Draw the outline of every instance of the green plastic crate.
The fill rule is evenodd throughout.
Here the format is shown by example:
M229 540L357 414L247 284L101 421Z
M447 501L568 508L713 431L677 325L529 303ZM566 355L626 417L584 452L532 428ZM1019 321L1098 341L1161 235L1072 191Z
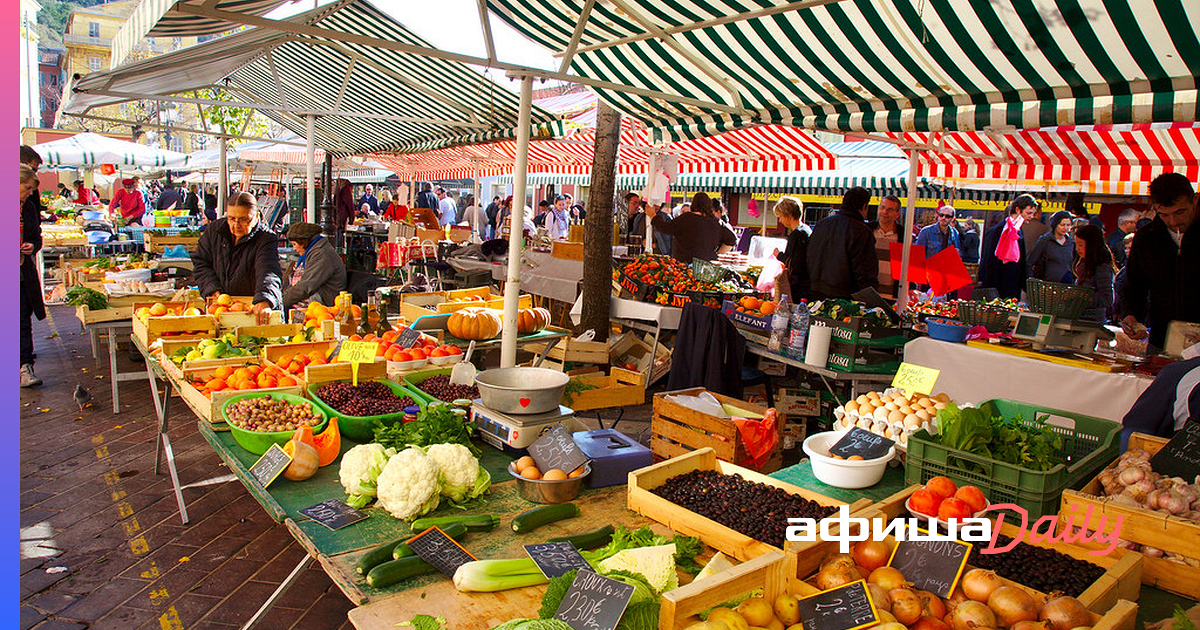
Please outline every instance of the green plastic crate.
M1048 424L1052 431L1062 436L1068 461L1044 472L1032 470L942 445L923 429L910 436L907 448L905 475L907 484L923 484L933 477L943 475L959 483L978 486L992 503L1013 503L1028 511L1030 522L1042 516L1058 513L1063 490L1081 487L1118 456L1121 424L1076 413L1046 408L1008 400L993 399L977 406L993 405L999 414L1008 419L1020 414L1024 425L1042 426L1041 418L1046 415L1075 421L1075 429ZM967 462L983 467L984 473L966 470L957 462Z
M361 443L372 442L374 435L374 426L376 421L386 425L398 422L404 416L403 412L362 417L358 416L351 416L339 413L321 399L316 392L320 387L329 383L315 383L308 386L308 394L312 401L327 417L338 417L338 426L340 434L351 440ZM423 410L427 400L422 396L401 385L385 379L368 379L384 383L398 396L408 396Z
M425 403L438 402L444 402L423 391L419 386L425 379L438 374L444 374L449 375L452 370L452 366L450 367L420 371L405 375L402 379L405 385L416 397L420 397Z

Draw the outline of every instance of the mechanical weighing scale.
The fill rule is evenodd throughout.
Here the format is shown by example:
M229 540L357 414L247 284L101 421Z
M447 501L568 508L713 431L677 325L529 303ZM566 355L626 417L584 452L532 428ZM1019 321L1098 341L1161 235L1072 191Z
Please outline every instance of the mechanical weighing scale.
M561 422L568 432L582 431L587 428L575 418L573 409L560 405L557 409L545 413L528 415L503 413L492 410L484 406L481 399L474 399L472 408L473 421L485 442L514 456L522 456L527 454L527 447L531 444L545 431Z
M1103 339L1107 341L1115 338L1114 334L1098 322L1087 320L1076 320L1060 318L1047 314L1022 312L1018 314L1011 337L1032 342L1033 349L1041 351L1048 347L1072 349L1088 353L1095 352L1098 340Z

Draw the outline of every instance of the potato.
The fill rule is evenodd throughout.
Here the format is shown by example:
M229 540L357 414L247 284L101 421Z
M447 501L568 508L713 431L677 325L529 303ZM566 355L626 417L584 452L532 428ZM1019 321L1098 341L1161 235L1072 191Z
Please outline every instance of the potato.
M799 623L798 599L794 596L790 594L784 593L777 597L773 607L775 615L779 620L783 624L790 626Z

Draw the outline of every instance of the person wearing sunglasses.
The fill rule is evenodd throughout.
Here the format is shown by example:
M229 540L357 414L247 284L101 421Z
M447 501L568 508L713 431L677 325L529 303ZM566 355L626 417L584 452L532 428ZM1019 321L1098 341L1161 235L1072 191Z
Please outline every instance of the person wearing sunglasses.
M958 231L954 225L956 213L954 208L948 205L944 205L937 209L937 219L935 223L925 227L918 234L915 244L925 248L926 260L951 246L958 252L961 259L962 255Z
M239 192L231 197L226 208L226 215L209 224L201 235L192 257L194 268L194 279L202 295L211 296L223 293L235 296L253 296L252 312L259 314L267 310L279 310L282 306L282 274L279 260L277 235L261 224L256 199L248 192Z

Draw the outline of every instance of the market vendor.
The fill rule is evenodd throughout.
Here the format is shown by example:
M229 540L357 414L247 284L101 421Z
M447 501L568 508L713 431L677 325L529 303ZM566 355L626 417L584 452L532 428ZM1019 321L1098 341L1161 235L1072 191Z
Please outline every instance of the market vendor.
M118 189L111 199L109 206L109 211L119 210L121 216L127 225L138 224L147 209L144 195L136 187L135 178L126 178L122 180L122 188Z
M346 272L344 263L331 242L322 236L320 226L312 223L302 222L291 224L286 237L300 258L289 267L284 276L283 305L285 309L304 308L313 300L332 307L337 296L346 286Z
M1162 369L1151 384L1139 397L1122 421L1121 450L1127 449L1129 436L1135 432L1168 438L1172 437L1190 419L1200 420L1200 356L1168 365Z
M230 197L225 216L209 224L200 237L192 257L195 281L203 296L212 296L222 293L238 296L253 296L252 312L257 314L269 309L277 310L282 307L281 278L278 251L278 237L262 225L254 196L246 192L240 192Z
M1157 216L1149 225L1137 231L1130 250L1119 300L1123 326L1131 337L1140 340L1148 337L1150 345L1159 348L1164 347L1168 324L1173 320L1200 322L1200 251L1200 223L1197 219L1199 199L1195 194L1192 184L1185 176L1177 173L1165 173L1152 180L1149 190L1153 208Z
M711 261L716 259L718 254L732 250L736 243L733 233L723 228L715 215L711 200L706 193L695 193L689 211L673 219L667 218L654 207L647 206L646 214L651 220L651 224L656 231L660 231L673 237L671 256L681 262L690 265L694 258Z
M92 205L100 202L97 194L88 187L82 179L78 179L73 182L76 191L74 199L75 203L85 205Z
M793 197L783 197L776 204L773 211L779 222L788 232L786 249L782 252L775 250L776 257L783 265L788 282L786 288L781 286L777 293L790 295L793 302L810 297L809 277L807 266L807 251L810 228L801 221L802 208L800 202Z

